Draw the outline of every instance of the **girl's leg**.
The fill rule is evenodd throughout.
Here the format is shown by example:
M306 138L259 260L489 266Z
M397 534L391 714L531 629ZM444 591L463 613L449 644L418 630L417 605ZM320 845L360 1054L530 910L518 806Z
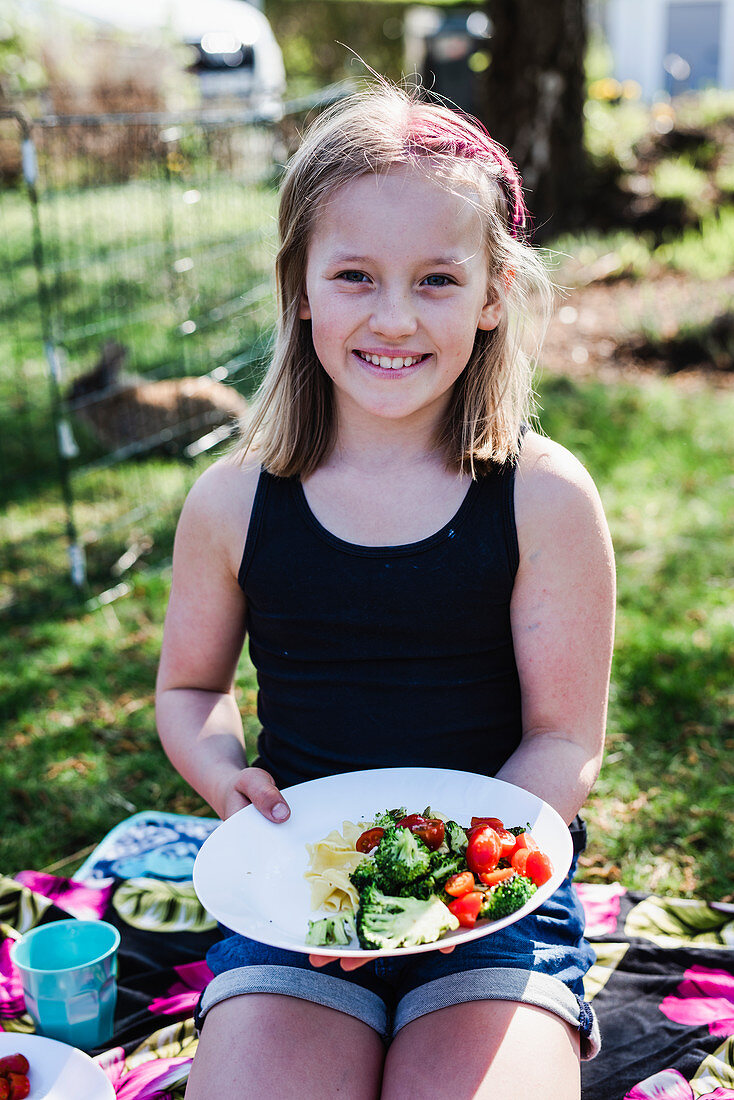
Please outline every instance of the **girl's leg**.
M285 995L253 993L234 997L216 1004L207 1013L186 1091L186 1100L238 1100L271 1096L283 1100L320 1100L339 1095L347 1100L375 1100L379 1096L384 1057L384 1046L378 1034L360 1020L331 1008Z
M388 1052L383 1079L382 1100L498 1100L577 1100L580 1095L579 1037L554 1013L528 1005L496 1000L463 1003L432 1012L405 1025L397 1034Z

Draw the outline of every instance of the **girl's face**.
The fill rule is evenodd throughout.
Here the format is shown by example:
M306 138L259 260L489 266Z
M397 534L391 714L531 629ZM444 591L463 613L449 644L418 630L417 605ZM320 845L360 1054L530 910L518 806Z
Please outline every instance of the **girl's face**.
M453 386L471 355L477 329L493 330L500 321L501 307L488 285L487 264L479 217L469 200L448 191L415 168L399 164L382 176L364 175L338 189L319 215L309 244L305 287L299 315L311 320L313 345L320 362L333 381L340 424L352 412L395 421L421 416L433 427L446 409Z

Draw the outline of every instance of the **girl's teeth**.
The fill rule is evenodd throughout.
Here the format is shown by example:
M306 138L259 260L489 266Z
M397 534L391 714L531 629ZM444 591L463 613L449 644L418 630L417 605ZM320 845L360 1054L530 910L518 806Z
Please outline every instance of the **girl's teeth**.
M405 366L410 366L417 362L419 357L397 357L393 358L385 356L380 356L368 354L363 357L369 362L384 369L399 369Z

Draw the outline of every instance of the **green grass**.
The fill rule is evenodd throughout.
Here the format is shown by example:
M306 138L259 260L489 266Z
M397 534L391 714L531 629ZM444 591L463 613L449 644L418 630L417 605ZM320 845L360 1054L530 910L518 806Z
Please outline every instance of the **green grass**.
M659 380L639 388L578 385L560 379L550 382L544 392L545 428L581 457L599 483L613 536L618 567L618 615L606 761L588 809L592 839L585 866L586 877L619 879L630 888L726 895L730 893L731 809L733 732L731 725L731 657L734 629L731 616L730 555L734 525L728 502L734 395L713 392L683 393Z
M581 873L590 880L618 880L630 888L722 898L730 893L731 822L725 819L732 783L730 707L732 633L726 584L732 523L727 501L734 395L706 390L687 394L660 380L638 387L547 378L541 384L544 429L579 455L596 479L606 506L616 548L619 582L619 611L606 761L587 810L591 841ZM127 814L152 807L180 812L209 812L173 771L163 754L154 732L153 687L169 581L167 571L147 569L128 578L129 594L111 605L73 614L58 612L45 620L11 625L0 636L0 713L6 750L0 763L4 799L0 813L1 865L11 871L49 866L91 845ZM238 692L251 744L256 730L254 675L245 655L238 675ZM29 525L40 507L37 501L26 505Z

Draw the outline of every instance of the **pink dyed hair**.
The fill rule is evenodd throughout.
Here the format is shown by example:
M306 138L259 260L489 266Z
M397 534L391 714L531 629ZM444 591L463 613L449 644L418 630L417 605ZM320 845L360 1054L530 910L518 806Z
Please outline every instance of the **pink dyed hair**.
M476 119L472 118L470 124L460 112L433 108L428 112L423 110L423 104L415 104L410 121L405 150L410 154L438 153L469 160L489 160L494 162L498 169L497 182L503 189L509 207L510 231L514 237L522 236L528 223L528 212L524 198L521 176L509 156L507 150L492 138L484 126Z

